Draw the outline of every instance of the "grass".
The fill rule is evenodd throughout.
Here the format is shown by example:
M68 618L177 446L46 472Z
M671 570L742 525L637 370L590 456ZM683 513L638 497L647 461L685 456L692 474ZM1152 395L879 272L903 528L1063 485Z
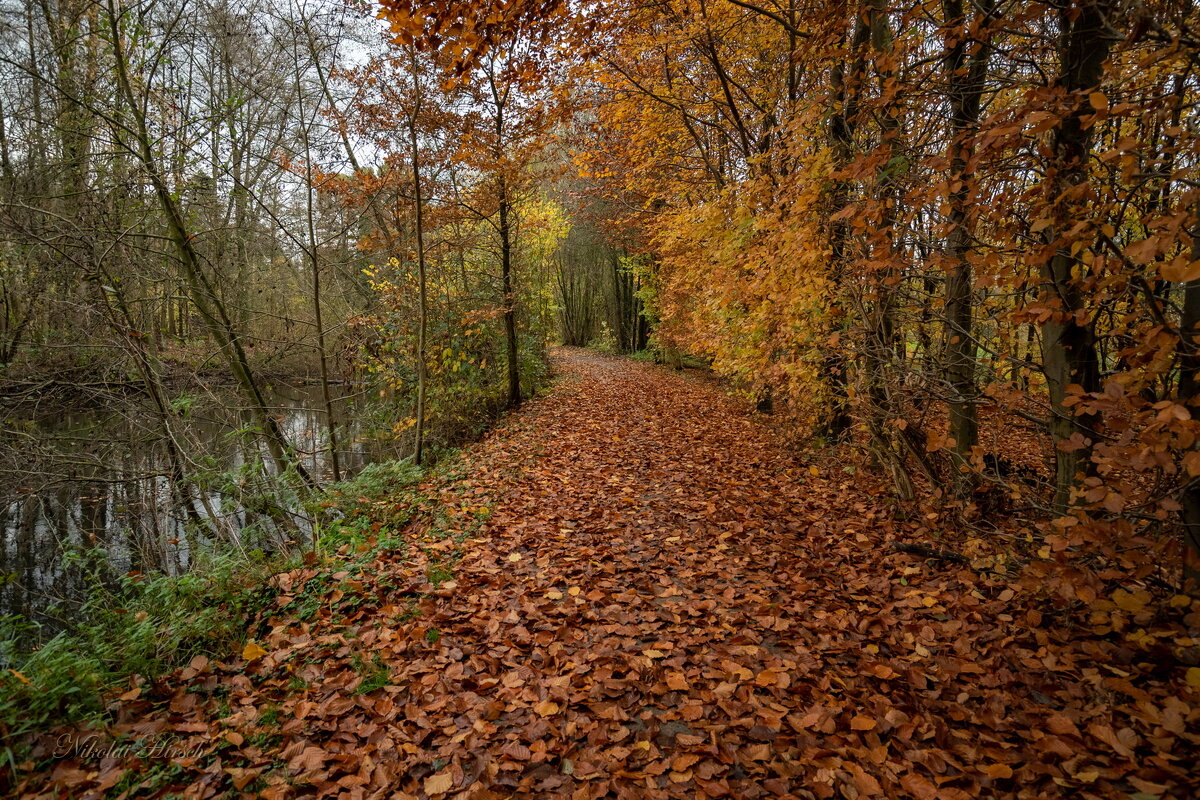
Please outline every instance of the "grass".
M453 579L453 572L447 565L439 563L428 566L427 577L430 583L436 587L443 583Z
M647 348L640 350L629 353L628 357L634 360L643 362L656 364L663 363L663 358L656 348Z
M365 660L361 655L355 654L352 659L352 665L361 677L361 680L355 691L356 694L368 694L384 687L391 681L391 670L383 660L379 653L375 653L370 661Z
M269 705L262 710L259 717L259 724L262 726L276 726L279 721L280 710L277 706Z

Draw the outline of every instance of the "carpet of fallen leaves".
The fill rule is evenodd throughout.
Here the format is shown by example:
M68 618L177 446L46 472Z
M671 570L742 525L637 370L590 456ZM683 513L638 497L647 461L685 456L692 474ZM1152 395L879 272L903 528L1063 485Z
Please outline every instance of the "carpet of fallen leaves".
M117 701L119 720L106 734L125 740L172 735L181 751L166 771L152 753L66 758L24 779L17 792L40 797L147 796L175 792L185 797L796 797L801 798L1194 797L1200 696L1177 668L1134 653L1013 577L890 551L914 524L893 522L877 480L818 454L788 452L768 426L705 378L575 350L555 355L561 378L553 393L530 404L468 452L466 473L438 488L451 520L489 510L488 521L463 543L410 531L416 545L407 555L381 558L360 578L326 580L320 613L306 621L282 612L267 620L245 652L227 663L202 659L154 685L132 688ZM282 606L316 584L312 568L277 576ZM425 577L435 562L451 574L439 583Z

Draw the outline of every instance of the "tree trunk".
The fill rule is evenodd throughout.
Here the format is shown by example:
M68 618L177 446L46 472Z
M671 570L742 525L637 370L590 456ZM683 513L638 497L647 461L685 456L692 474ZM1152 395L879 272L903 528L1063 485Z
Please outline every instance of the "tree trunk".
M417 68L415 47L409 52L414 91L414 104L409 126L410 143L412 154L412 176L414 192L415 233L418 270L419 311L417 351L417 371L418 381L414 463L418 465L423 463L427 381L426 346L428 312L423 212L418 143L416 127L421 108L421 95Z
M1091 470L1091 455L1097 421L1093 415L1079 414L1067 402L1073 391L1094 392L1101 388L1093 325L1076 314L1085 310L1085 299L1073 273L1080 262L1067 246L1060 245L1043 267L1043 293L1056 311L1042 329L1042 355L1051 406L1050 429L1055 446L1056 468L1054 508L1063 513L1070 506L1072 490L1081 474ZM1053 130L1054 177L1050 182L1050 202L1055 210L1055 223L1047 229L1047 243L1055 243L1060 233L1085 215L1092 132L1080 119L1089 112L1088 95L1099 88L1110 46L1103 4L1088 1L1074 8L1074 21L1066 11L1061 14L1060 73L1056 84L1073 96L1074 110Z
M895 359L896 322L894 317L897 278L895 226L900 195L895 173L898 168L895 156L901 125L893 102L880 119L880 143L888 157L878 178L877 189L882 210L874 259L885 266L873 277L874 303L866 312L866 326L863 358L868 406L866 410L872 452L880 467L889 473L899 498L910 501L916 493L904 464L905 445L894 433L891 423L898 411L887 382ZM871 0L866 7L871 46L879 65L880 90L885 92L894 75L890 61L893 42L886 0Z
M1193 280L1182 285L1183 301L1180 319L1181 341L1179 347L1180 352L1179 401L1189 407L1193 416L1200 415L1200 280ZM1193 479L1183 487L1180 496L1181 509L1179 513L1184 527L1184 539L1187 551L1184 555L1184 578L1200 587L1200 481ZM1192 261L1200 260L1200 222L1197 222L1191 233L1192 241ZM1200 203L1193 211L1200 221Z
M510 408L518 406L522 401L519 378L518 346L515 313L515 299L512 280L511 211L505 181L501 177L500 184L499 223L499 232L501 243L502 290L504 307L504 322L507 357L507 403Z
M830 314L834 321L822 360L820 372L829 401L828 415L816 432L819 437L838 442L847 436L851 426L849 406L847 366L843 346L839 341L841 320L845 315L840 299L848 259L847 246L850 237L848 221L838 219L831 224L830 235L831 260L830 281L834 288ZM860 19L856 24L850 49L852 74L847 78L843 64L835 65L831 73L831 86L837 111L830 116L829 133L833 154L833 173L847 167L853 156L853 138L857 123L857 103L865 67L862 51L869 34L869 27ZM831 181L830 202L834 214L844 208L849 201L850 189L848 179L836 177Z
M310 261L312 302L322 399L326 417L326 429L329 442L330 464L334 481L341 481L341 473L335 415L331 393L322 303L321 268L315 222L314 192L309 120L306 118L303 88L300 73L295 78L303 147L305 160L307 247ZM239 250L239 263L242 263L244 239L239 229L237 239ZM239 191L238 206L244 201L246 193L236 186L234 191ZM313 550L317 546L314 529Z
M948 403L950 434L954 440L952 470L954 488L961 497L969 494L975 485L975 473L970 469L969 458L979 438L975 400L978 394L975 380L976 358L973 322L973 283L971 265L968 257L973 233L968 221L972 170L970 162L974 152L973 138L977 126L986 75L990 36L983 29L973 35L964 13L962 0L944 0L945 22L953 39L948 48L945 65L951 114L950 196L949 233L946 245L949 271L945 288L945 366L950 395ZM988 25L994 9L994 0L983 0L977 11L976 28ZM968 58L967 47L974 40L976 47Z

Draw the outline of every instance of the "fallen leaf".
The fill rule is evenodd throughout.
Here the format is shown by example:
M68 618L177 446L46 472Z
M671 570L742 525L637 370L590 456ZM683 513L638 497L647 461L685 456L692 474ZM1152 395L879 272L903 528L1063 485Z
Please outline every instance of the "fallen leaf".
M444 771L428 777L424 781L424 790L427 795L443 794L452 790L454 786L454 781L453 777L449 771Z
M246 644L242 652L242 658L247 661L253 661L266 655L268 651L255 642L251 641Z
M1115 605L1125 611L1132 613L1139 613L1143 611L1152 598L1150 594L1144 590L1140 590L1133 592L1129 592L1123 589L1118 589L1112 593L1112 600Z

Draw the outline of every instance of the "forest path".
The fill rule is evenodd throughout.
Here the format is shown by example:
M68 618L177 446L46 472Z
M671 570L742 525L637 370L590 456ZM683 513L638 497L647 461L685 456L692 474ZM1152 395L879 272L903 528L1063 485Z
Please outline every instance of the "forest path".
M1124 704L1132 686L1079 682L1110 657L1068 625L1036 629L1045 603L1002 577L889 552L897 529L868 493L875 481L839 463L811 463L784 448L763 419L731 399L709 378L572 349L555 352L559 383L464 453L458 476L437 478L425 488L439 523L407 533L414 547L367 563L361 575L302 569L277 577L281 610L265 622L240 662L216 663L202 658L144 693L126 693L111 733L128 740L169 736L191 758L66 759L24 786L26 796L151 797L172 789L187 797L501 798L838 797L968 798L1057 796L1067 787L1115 787L1128 774L1142 788L1186 780L1185 705ZM1126 797L1125 790L1101 789L1086 796Z
M445 649L411 676L440 675L427 699L444 698L448 706L428 721L437 732L422 748L447 760L456 789L478 782L498 791L636 796L695 796L699 787L714 795L784 796L813 780L812 767L799 762L808 727L832 726L837 713L813 708L814 691L831 683L823 660L864 657L857 635L845 639L837 630L861 620L837 615L852 601L840 590L848 556L873 558L871 546L829 548L827 544L869 524L865 507L835 493L809 490L816 478L783 449L767 427L705 377L563 347L554 354L561 381L551 395L526 408L503 433L487 441L473 479L491 484L504 499L494 509L479 541L453 570L457 586L432 617ZM817 583L827 592L837 584L841 601L813 595Z

